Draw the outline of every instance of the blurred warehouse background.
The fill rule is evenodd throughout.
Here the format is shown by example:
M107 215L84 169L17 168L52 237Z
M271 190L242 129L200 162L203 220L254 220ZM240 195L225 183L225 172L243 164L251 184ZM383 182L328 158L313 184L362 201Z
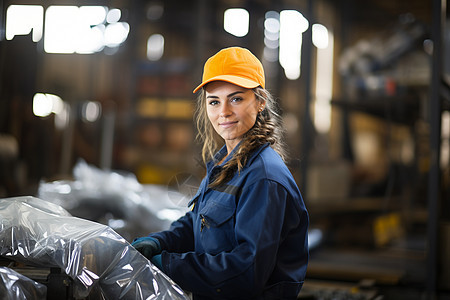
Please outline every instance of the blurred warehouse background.
M204 173L193 118L196 97L191 91L200 81L204 61L221 48L236 45L248 48L262 60L266 73L267 88L278 98L282 110L290 156L289 166L304 196L310 214L313 242L307 282L300 296L305 299L450 299L450 28L448 0L364 0L168 0L10 1L0 1L0 198L37 194L44 183L69 182L75 178L74 170L86 164L105 173L114 171L134 176L140 185L161 187L189 196L200 181ZM101 222L106 219L89 215L91 209L108 209L104 205L96 206L84 201L86 208L80 207L72 213ZM107 181L94 182L102 190L108 190ZM94 202L97 195L85 195ZM177 205L187 202L177 197Z

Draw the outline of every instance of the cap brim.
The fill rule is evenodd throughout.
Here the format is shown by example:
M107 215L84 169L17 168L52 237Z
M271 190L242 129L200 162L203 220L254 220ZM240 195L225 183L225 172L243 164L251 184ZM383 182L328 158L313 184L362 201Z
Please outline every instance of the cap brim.
M221 75L208 79L207 81L203 82L193 90L193 93L196 93L197 91L208 83L214 81L223 81L227 82L246 88L254 88L259 86L260 84L255 81L245 78L237 76L229 75Z

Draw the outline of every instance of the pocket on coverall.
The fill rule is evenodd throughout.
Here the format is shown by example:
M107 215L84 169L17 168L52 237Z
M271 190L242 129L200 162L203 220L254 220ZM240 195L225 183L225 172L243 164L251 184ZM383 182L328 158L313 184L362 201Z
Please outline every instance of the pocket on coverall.
M207 203L199 212L199 216L201 219L201 239L202 245L206 252L210 254L216 254L225 251L229 251L233 249L236 244L234 234L234 218L236 207L234 196L226 195L226 197L219 197L212 199L208 199Z

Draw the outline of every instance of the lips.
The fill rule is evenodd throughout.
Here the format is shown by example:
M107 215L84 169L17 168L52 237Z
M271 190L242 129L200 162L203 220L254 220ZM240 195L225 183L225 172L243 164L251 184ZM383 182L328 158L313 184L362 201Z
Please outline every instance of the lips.
M219 127L220 126L223 128L228 128L233 126L234 125L238 123L237 121L232 121L234 122L225 122L219 123Z

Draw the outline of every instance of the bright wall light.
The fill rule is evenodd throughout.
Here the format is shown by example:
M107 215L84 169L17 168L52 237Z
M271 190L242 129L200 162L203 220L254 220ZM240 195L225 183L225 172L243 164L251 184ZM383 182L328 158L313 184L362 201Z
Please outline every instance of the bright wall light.
M45 25L44 50L48 53L74 53L76 49L76 40L78 33L77 25L79 18L78 16L79 8L75 6L51 6L46 10Z
M94 122L98 120L100 118L101 114L101 104L98 102L91 101L84 103L82 107L82 117L83 121L88 122Z
M51 114L52 110L52 103L51 99L47 98L45 94L39 93L38 93L34 95L33 100L33 114L36 116L41 117L45 117Z
M266 14L266 18L264 22L264 28L267 33L273 34L277 37L280 29L279 14L276 12L272 12L272 14Z
M93 26L85 24L84 28L80 31L79 36L84 37L77 40L76 45L75 52L81 54L90 54L98 52L104 49L105 43L105 26L101 25Z
M280 30L279 61L285 72L286 77L291 80L299 79L300 75L301 54L302 38L302 33L307 30L309 23L303 16L301 13L295 10L285 10L280 12Z
M312 41L315 46L320 49L324 49L327 48L329 42L328 31L326 27L320 24L313 24L312 27Z
M125 41L128 35L130 28L128 23L122 22L117 22L119 23L110 24L107 26L104 34L105 40L105 44L109 47L114 47L118 46Z
M127 39L130 28L128 23L119 21L121 14L119 9L112 9L108 11L108 8L103 6L51 6L46 10L44 49L47 53L75 53L86 54L99 52L107 46L112 48L120 45Z
M76 53L85 54L94 53L102 50L104 46L104 26L102 23L106 20L107 8L102 6L85 6L81 7L71 6L51 6L46 10L44 49L48 53Z
M57 114L61 113L63 111L64 103L62 99L58 96L53 94L45 94L45 95L51 104L51 112Z
M264 30L264 42L265 48L264 46L263 56L264 60L270 62L274 62L278 61L279 34L280 28L279 13L275 11L269 11L265 13Z
M97 25L103 23L105 20L108 12L108 8L103 6L83 6L79 7L79 13L80 19L83 23L93 25Z
M45 24L44 21L44 10L42 6L34 5L12 5L7 8L6 27L6 39L11 40L17 35L28 35L32 30L32 38L35 43L43 37L43 29L45 30L44 41L44 50L48 53L71 53L88 54L102 51L106 46L113 48L117 47L127 39L130 29L129 24L125 22L118 22L121 16L121 11L118 9L109 9L104 6L73 6L53 5L48 7L45 14Z
M249 31L249 14L247 10L240 8L231 8L224 11L224 30L229 33L233 35L238 37L242 37L246 35Z
M64 107L64 102L58 95L40 93L36 93L33 98L33 114L40 117L45 117L53 113L57 114L62 112Z
M38 42L42 38L43 30L43 18L44 10L42 6L36 5L10 5L7 10L6 15L6 40L12 40L15 35L28 35L32 30L32 38L33 42Z
M163 55L164 51L164 37L160 34L153 34L148 38L147 43L147 58L152 61L156 61L160 59Z
M326 133L329 131L331 124L331 105L333 82L333 71L334 41L333 34L327 30L327 38L328 44L326 48L322 48L318 47L317 52L317 63L315 85L314 119L314 125L318 132L322 133Z
M118 9L111 9L107 14L107 22L111 24L116 23L120 20L121 16L121 11Z
M89 54L101 51L104 47L104 35L105 27L103 24L106 18L107 8L102 6L83 6L79 8L78 15L78 24L76 27L76 35L74 38L76 43L75 48L75 53L85 54Z

